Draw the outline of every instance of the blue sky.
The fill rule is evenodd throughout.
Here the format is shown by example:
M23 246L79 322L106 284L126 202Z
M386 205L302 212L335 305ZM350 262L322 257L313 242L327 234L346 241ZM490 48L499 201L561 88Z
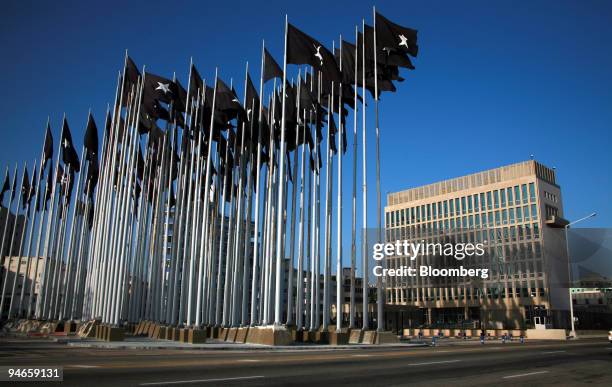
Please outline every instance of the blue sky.
M415 71L404 74L407 79L395 94L384 94L381 110L382 192L394 191L528 159L531 154L546 165L556 167L565 202L566 218L575 219L596 210L600 215L588 222L588 227L610 227L612 180L612 52L609 39L612 34L612 2L602 0L576 1L426 1L379 1L378 10L397 23L418 28L420 49ZM6 0L0 17L2 96L0 107L0 168L38 157L48 114L57 139L62 113L66 113L79 149L89 108L101 127L106 106L114 97L117 72L121 69L125 48L138 64L153 72L186 80L190 55L204 76L210 79L217 65L223 78L242 84L245 63L248 59L254 79L259 72L261 38L277 58L282 61L283 21L286 12L291 22L328 45L341 34L353 41L354 25L364 17L371 23L371 2L350 1L266 2L204 2L106 1L87 5L82 2L29 2ZM375 222L374 157L370 162L371 224ZM350 231L350 179L345 180L345 230ZM370 135L368 145L373 157L374 138Z

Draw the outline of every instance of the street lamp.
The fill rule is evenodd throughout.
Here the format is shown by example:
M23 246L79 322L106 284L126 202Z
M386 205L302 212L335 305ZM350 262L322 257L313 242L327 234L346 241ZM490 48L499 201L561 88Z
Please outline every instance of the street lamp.
M576 338L574 318L573 303L571 291L571 285L572 281L571 276L571 268L568 235L567 231L571 225L575 224L588 219L596 216L598 213L594 212L589 215L569 223L563 227L564 229L566 241L566 247L568 262L568 286L569 300L570 310L571 328L570 337Z

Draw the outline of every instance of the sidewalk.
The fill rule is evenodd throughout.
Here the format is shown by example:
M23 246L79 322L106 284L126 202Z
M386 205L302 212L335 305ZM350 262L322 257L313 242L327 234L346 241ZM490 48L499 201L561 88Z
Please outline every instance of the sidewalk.
M230 343L218 340L211 340L207 343L197 344L182 343L176 341L158 340L145 337L128 337L124 341L116 342L108 342L89 339L65 338L54 338L54 342L65 343L70 347L93 348L116 349L163 349L186 350L256 350L289 351L329 351L363 349L398 348L404 348L427 347L429 343L406 343L371 345L356 344L344 345L335 345L299 344L283 346L270 346L258 344L243 343Z

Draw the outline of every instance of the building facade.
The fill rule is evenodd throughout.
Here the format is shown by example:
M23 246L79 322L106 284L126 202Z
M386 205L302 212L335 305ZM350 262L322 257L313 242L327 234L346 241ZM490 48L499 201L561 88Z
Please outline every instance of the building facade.
M555 171L533 160L523 162L394 193L388 194L385 210L386 241L406 240L413 243L432 244L434 248L411 261L408 256L391 256L385 263L390 268L430 266L436 268L460 268L488 269L488 277L446 276L385 276L387 309L401 314L402 327L428 326L432 327L499 328L510 329L531 328L537 325L563 327L569 324L568 266L563 227L568 223L564 220L560 186L556 182ZM482 243L484 255L461 258L441 254L434 246L438 244ZM387 316L387 322L400 319Z

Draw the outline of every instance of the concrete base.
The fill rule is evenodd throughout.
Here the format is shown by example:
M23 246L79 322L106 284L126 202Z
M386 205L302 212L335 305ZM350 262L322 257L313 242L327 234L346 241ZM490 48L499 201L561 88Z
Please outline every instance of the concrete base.
M329 344L332 345L344 345L348 344L349 340L349 333L345 330L341 331L333 331L328 333L329 340Z
M123 341L124 339L124 332L123 328L113 327L109 327L107 337L107 341Z
M375 344L388 344L399 343L399 339L397 335L391 332L387 331L383 332L378 332L376 333Z
M63 332L67 334L75 333L77 330L77 323L73 321L66 321L65 323L64 321Z
M204 329L189 329L188 332L188 339L187 339L190 344L196 344L205 343L206 341L206 330Z
M208 337L216 339L217 338L219 338L220 332L220 328L218 327L209 327L208 333Z
M267 327L253 327L248 330L246 343L269 345L288 345L292 342L291 332L283 326L279 327L269 326Z
M237 343L246 343L246 340L248 335L249 327L242 327L238 328L235 341Z
M376 334L377 332L373 330L369 330L365 331L362 331L363 333L360 343L361 344L375 344L376 342Z
M236 341L237 333L238 328L233 327L228 329L228 333L226 339L226 341L230 342L234 342Z
M352 329L350 332L348 344L358 344L362 342L363 338L363 331L359 329Z
M526 339L551 340L567 340L567 332L563 329L526 329Z
M183 328L179 328L178 331L178 341L182 343L183 343L187 342L188 338L188 330Z
M166 340L177 341L178 339L178 332L177 328L173 327L168 327L168 329L166 331Z

